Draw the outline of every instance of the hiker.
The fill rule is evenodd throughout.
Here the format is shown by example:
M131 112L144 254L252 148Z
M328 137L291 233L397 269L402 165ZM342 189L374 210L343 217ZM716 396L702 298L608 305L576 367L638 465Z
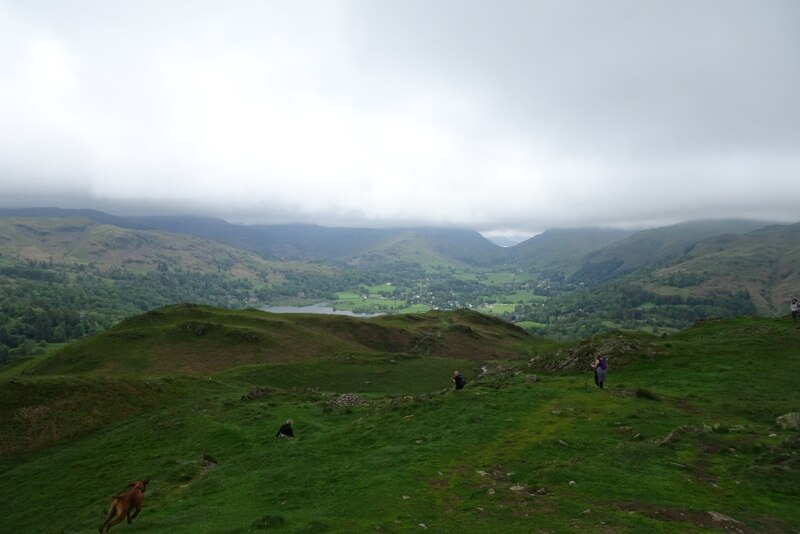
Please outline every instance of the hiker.
M604 383L606 379L607 359L598 355L597 355L591 365L594 371L595 383L597 387L602 389L604 387Z
M293 421L290 417L279 429L276 435L276 439L279 438L293 438L294 436L292 426Z
M798 299L797 298L793 298L791 302L790 308L791 314L793 321L797 321L798 312L800 311L800 303L798 303Z
M454 373L452 380L455 385L455 389L458 390L464 389L463 388L465 384L465 380L463 376L456 370Z

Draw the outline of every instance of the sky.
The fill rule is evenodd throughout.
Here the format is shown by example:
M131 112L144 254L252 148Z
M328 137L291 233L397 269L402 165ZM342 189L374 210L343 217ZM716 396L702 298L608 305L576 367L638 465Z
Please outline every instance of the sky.
M735 217L783 222L800 222L800 3L796 0L506 0L214 1L0 0L0 207L51 206L98 209L119 215L180 214L211 215L242 223L305 222L330 226L442 226L472 228L488 235L531 235L549 228L597 226L643 228L699 219Z

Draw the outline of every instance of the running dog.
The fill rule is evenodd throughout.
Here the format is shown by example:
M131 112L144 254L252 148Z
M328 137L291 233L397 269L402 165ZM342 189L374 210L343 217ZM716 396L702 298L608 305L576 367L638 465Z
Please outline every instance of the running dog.
M128 484L132 489L124 493L113 496L111 506L104 522L98 530L102 534L107 533L111 527L121 522L127 517L128 523L132 523L132 521L141 511L143 500L143 495L149 480L141 480Z

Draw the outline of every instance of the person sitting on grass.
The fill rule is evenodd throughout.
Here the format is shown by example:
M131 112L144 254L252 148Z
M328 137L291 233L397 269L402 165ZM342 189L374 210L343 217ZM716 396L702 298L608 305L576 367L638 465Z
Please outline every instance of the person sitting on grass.
M279 429L276 435L276 439L279 438L293 438L294 436L292 426L293 421L290 417Z

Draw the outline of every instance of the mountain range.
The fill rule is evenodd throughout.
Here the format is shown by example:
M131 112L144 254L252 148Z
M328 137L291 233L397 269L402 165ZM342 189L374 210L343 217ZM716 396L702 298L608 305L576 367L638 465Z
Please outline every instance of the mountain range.
M504 270L545 274L567 280L575 286L591 288L616 280L629 280L661 295L702 296L721 291L747 291L759 314L782 314L791 295L800 293L800 224L772 224L767 221L722 220L696 221L637 231L602 228L550 229L512 247L500 247L473 230L450 228L334 228L303 224L271 225L236 225L217 218L190 216L132 216L120 217L92 210L67 210L55 208L0 209L0 254L11 258L91 263L145 271L166 268L218 272L252 279L281 278L283 272L307 269L383 269L387 266L409 265L437 273L453 269Z

